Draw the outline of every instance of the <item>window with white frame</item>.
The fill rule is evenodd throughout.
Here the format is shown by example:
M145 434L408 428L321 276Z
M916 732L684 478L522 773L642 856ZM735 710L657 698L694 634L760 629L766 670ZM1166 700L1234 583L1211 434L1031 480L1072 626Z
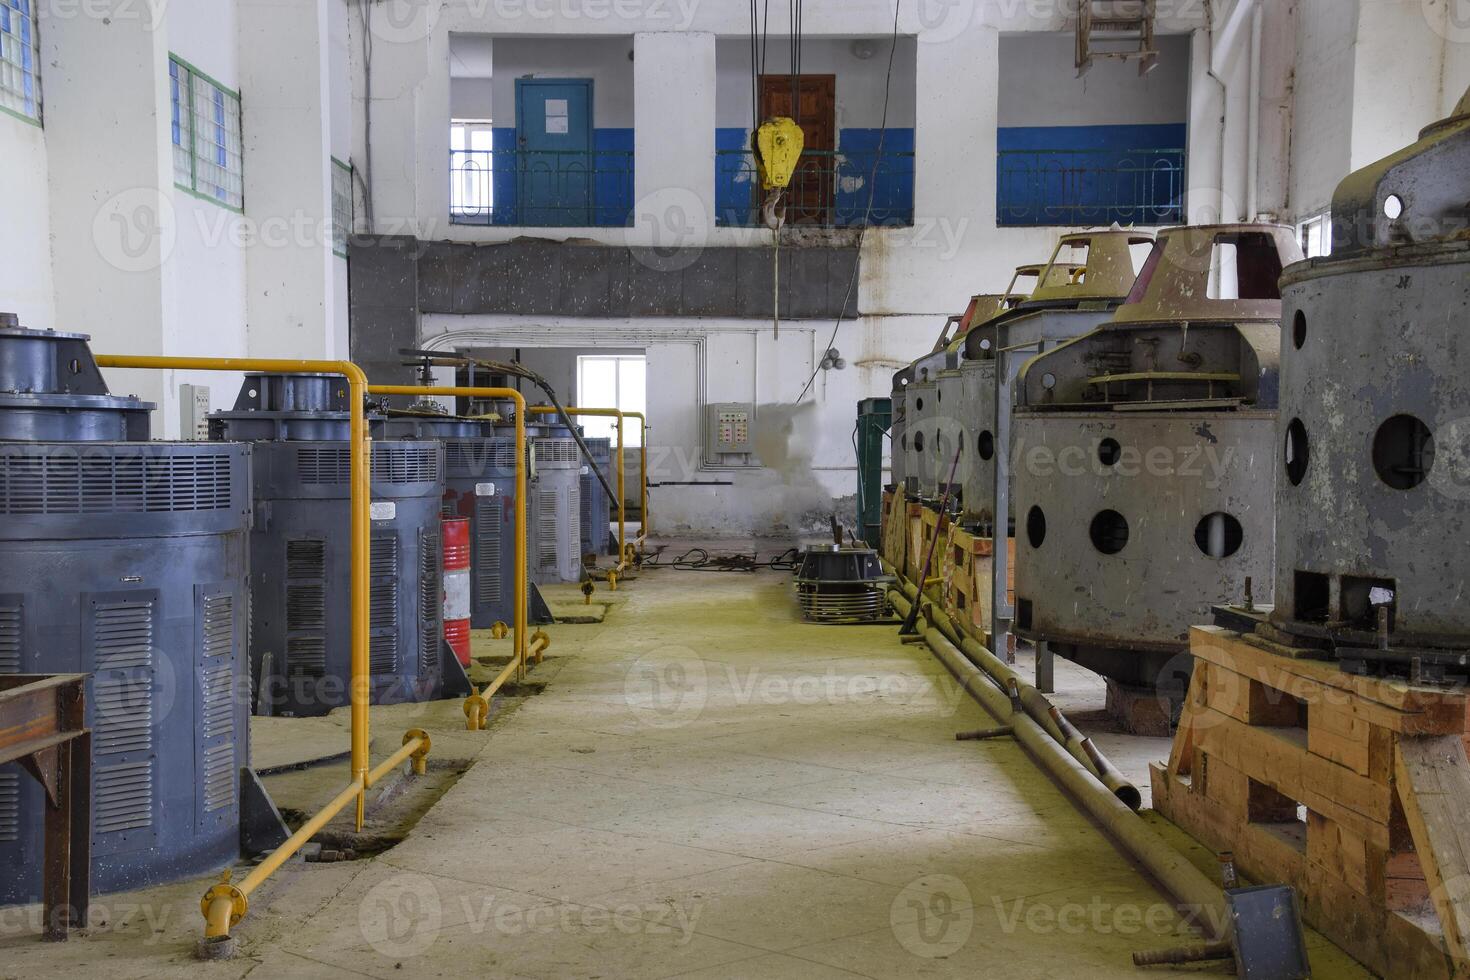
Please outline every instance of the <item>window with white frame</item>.
M451 121L451 216L484 219L489 218L493 205L493 128L490 120L455 119Z
M37 0L0 0L0 109L34 122L41 121L41 97Z
M1298 227L1299 239L1305 257L1310 258L1329 256L1332 251L1332 225L1330 211L1302 222Z
M334 254L343 258L347 257L347 237L351 232L353 224L353 202L352 166L332 157L332 247Z
M240 93L223 86L182 60L170 57L171 113L175 182L182 189L236 210L243 207L243 183Z
M582 355L578 357L577 386L577 405L590 408L613 408L626 412L646 412L646 355L633 355ZM584 435L589 438L606 437L617 443L617 419L597 416L579 416L578 423L584 427ZM636 419L624 421L624 448L640 446L642 441L641 426Z

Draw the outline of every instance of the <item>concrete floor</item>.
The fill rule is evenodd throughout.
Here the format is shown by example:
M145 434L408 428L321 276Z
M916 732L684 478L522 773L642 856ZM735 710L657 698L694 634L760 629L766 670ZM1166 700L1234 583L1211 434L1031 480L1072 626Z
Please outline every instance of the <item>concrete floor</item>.
M198 965L190 956L198 927L199 882L104 899L98 926L64 946L42 945L21 918L0 916L0 976L60 976L101 967L110 979L166 975L272 976L721 977L1123 977L1185 975L1133 969L1128 954L1184 941L1168 904L1011 741L955 742L954 732L992 725L922 646L900 645L892 628L807 626L797 621L784 573L718 574L657 569L598 599L612 604L604 623L552 627L553 648L536 675L549 681L545 692L503 705L477 745L456 733L452 751L474 763L397 846L373 859L339 864L290 864L253 898L233 962ZM1080 671L1061 669L1059 702L1074 710L1101 706L1101 687ZM1109 750L1146 787L1140 768L1167 746L1119 737ZM1365 975L1315 938L1311 943L1317 977ZM1190 968L1189 975L1234 975L1225 965ZM452 712L435 712L435 725L453 725Z

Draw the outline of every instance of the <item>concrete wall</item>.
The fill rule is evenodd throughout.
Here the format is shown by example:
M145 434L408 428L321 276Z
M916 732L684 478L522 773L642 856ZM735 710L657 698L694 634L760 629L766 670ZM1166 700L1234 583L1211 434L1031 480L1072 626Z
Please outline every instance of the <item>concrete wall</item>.
M514 37L496 39L493 43L494 56L493 117L499 126L515 126L515 79L523 77L559 78L589 78L593 80L593 120L597 128L623 128L632 126L634 113L633 84L634 64L631 56L634 46L633 37L566 38L544 39Z

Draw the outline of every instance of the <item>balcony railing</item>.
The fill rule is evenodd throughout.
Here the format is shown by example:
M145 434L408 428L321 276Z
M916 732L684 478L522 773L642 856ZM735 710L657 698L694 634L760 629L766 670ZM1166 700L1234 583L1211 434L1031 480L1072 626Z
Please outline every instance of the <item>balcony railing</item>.
M555 227L627 226L632 207L634 162L632 150L545 151L510 148L487 150L451 150L449 163L451 186L451 222L465 224Z
M817 227L847 227L913 224L914 152L885 151L874 168L875 151L809 150L804 153L785 196L787 223ZM721 226L756 226L762 224L761 208L765 196L750 149L718 149L716 155L716 225Z
M1161 148L1129 150L1097 149L1082 150L1040 149L1001 151L998 155L997 221L1000 226L1066 226L1120 224L1152 225L1180 223L1183 219L1185 150Z

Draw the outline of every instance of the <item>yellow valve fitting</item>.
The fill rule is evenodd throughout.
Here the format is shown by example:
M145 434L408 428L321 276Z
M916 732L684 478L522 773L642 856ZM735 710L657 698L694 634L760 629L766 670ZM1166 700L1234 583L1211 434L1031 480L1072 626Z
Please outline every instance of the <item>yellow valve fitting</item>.
M496 621L490 628L490 633L494 639L503 639L509 634L509 628L504 621Z
M536 663L541 663L545 652L550 647L550 637L543 631L539 629L532 634L530 641L530 645L536 645L539 639L541 644L538 648L534 658Z
M422 729L410 729L403 736L402 744L407 744L416 739L421 740L421 746L411 755L414 773L418 775L425 775L427 767L427 757L431 749L432 742L428 733Z
M228 937L230 929L241 921L248 910L248 900L245 894L230 882L230 871L225 871L220 882L212 886L201 899L200 909L206 923L206 938L219 938Z
M755 136L756 155L763 189L788 188L804 147L804 133L796 122L788 117L774 117L763 122L757 130Z
M483 730L489 714L489 703L486 698L478 694L468 696L465 700L463 708L467 721L467 730L472 731Z
M611 569L607 574L607 581L609 585L609 589L612 591L617 591L617 572Z

